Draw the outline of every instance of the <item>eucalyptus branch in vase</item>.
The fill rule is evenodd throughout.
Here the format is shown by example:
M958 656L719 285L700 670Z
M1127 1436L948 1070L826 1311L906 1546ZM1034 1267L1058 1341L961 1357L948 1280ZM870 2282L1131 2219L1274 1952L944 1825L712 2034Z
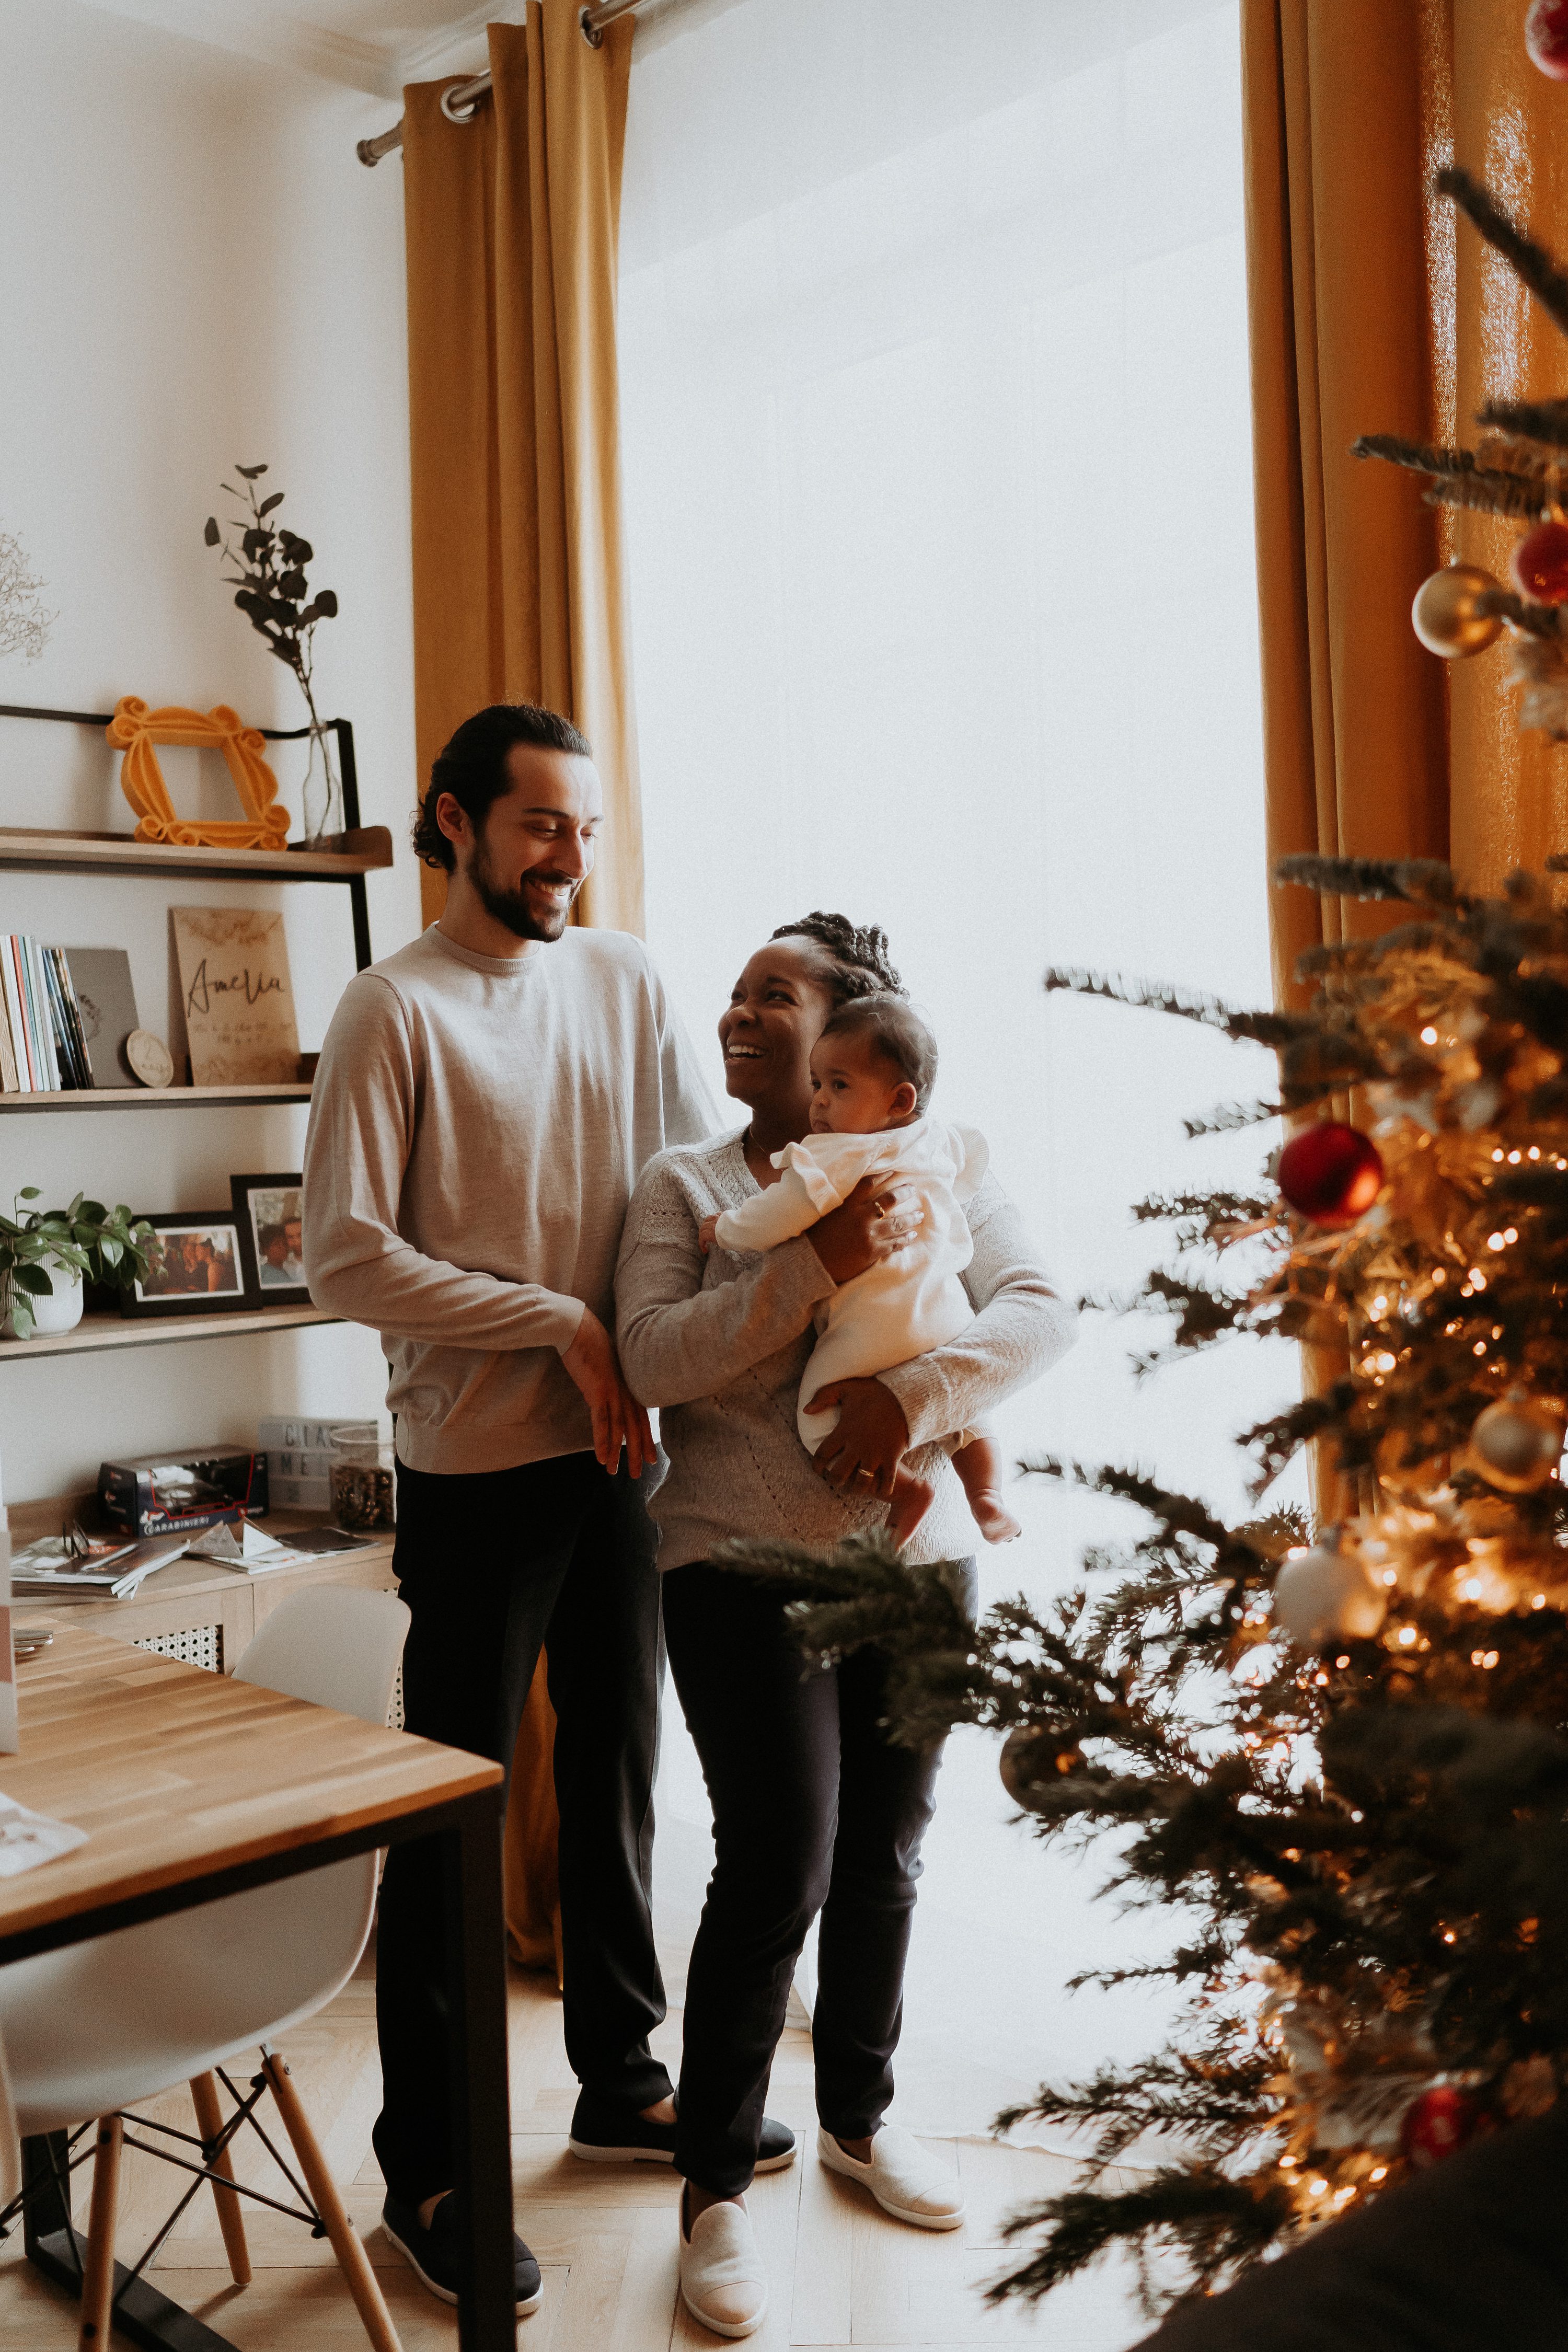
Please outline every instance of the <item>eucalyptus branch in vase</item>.
M310 542L270 520L286 495L279 490L258 497L257 482L268 469L266 463L235 467L246 488L221 485L229 496L244 502L247 511L230 521L233 541L214 516L205 523L205 544L219 549L236 569L224 577L237 590L234 602L266 640L272 654L290 668L299 682L310 716L310 763L304 787L302 819L307 844L316 843L342 828L342 803L331 729L321 720L314 698L312 676L314 630L320 621L336 616L339 607L335 593L326 588L310 596L305 568L315 556Z

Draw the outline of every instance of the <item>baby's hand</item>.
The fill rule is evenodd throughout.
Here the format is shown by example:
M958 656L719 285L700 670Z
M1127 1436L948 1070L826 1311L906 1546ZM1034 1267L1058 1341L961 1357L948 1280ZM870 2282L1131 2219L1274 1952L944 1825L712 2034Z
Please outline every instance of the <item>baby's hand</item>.
M703 1219L699 1228L699 1238L701 1250L705 1255L710 1252L714 1243L717 1224L719 1221L718 1214L712 1214Z

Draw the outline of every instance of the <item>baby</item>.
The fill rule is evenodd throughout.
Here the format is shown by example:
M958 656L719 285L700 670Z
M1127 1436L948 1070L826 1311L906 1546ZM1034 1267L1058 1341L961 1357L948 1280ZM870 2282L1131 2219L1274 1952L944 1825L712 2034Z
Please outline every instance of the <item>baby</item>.
M702 1221L700 1247L765 1251L803 1233L842 1202L868 1174L911 1186L921 1207L921 1227L911 1241L838 1287L816 1313L817 1340L803 1379L796 1420L803 1444L815 1454L839 1418L836 1405L815 1410L811 1401L827 1383L885 1371L953 1340L975 1318L959 1276L973 1255L973 1243L962 1204L974 1193L986 1170L988 1148L975 1129L943 1124L925 1114L938 1058L931 1031L903 997L889 992L852 1000L831 1016L811 1055L811 1138L773 1156L782 1178L742 1207ZM990 1543L1012 1540L1021 1529L1000 1498L998 1451L986 1429L975 1426L943 1441L982 1533ZM910 1536L932 1501L932 1486L899 1465L888 1522L900 1544Z

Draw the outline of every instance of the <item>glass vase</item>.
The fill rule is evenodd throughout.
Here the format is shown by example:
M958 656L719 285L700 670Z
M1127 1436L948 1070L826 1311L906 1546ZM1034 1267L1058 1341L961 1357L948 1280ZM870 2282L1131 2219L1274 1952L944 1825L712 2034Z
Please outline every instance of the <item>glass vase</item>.
M342 795L338 766L336 730L330 724L312 729L308 738L309 761L302 791L301 821L306 846L313 845L342 831L344 824Z

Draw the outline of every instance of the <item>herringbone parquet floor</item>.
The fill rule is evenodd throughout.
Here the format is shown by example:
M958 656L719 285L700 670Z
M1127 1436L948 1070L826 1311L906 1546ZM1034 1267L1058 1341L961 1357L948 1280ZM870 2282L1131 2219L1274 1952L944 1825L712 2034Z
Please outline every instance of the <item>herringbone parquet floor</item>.
M1008 2210L1065 2186L1068 2167L1051 2156L971 2142L937 2145L964 2178L970 2212L963 2231L940 2236L910 2230L879 2214L862 2193L815 2161L809 2035L787 2033L774 2068L769 2108L796 2127L804 2152L793 2168L758 2180L750 2202L769 2262L773 2300L755 2352L973 2351L1027 2343L1041 2352L1121 2352L1142 2333L1116 2273L1063 2290L1037 2315L1013 2305L991 2313L978 2290L1003 2267L1001 2224ZM520 2352L714 2352L717 2342L678 2308L674 2179L662 2167L588 2167L571 2157L565 2138L575 2089L562 2051L558 2003L546 1979L514 1972L511 1991L512 2141L517 2222L542 2264L545 2301L519 2328ZM246 2217L255 2277L245 2290L230 2283L210 2199L203 2189L151 2272L158 2285L243 2352L358 2352L366 2341L327 2244L255 2206ZM456 2352L456 2317L421 2288L380 2231L381 2182L368 2143L379 2096L372 1958L321 2016L285 2037L285 2053L386 2294L405 2352ZM18 2231L0 2247L0 2352L68 2352L76 2341L76 2307L22 2263ZM123 2176L120 2257L133 2262L178 2193L176 2174L129 2154ZM278 2192L279 2178L260 2148L236 2156L243 2177ZM150 2111L191 2126L189 2095L180 2092ZM673 2069L679 2056L679 2018L662 2029L658 2047Z

